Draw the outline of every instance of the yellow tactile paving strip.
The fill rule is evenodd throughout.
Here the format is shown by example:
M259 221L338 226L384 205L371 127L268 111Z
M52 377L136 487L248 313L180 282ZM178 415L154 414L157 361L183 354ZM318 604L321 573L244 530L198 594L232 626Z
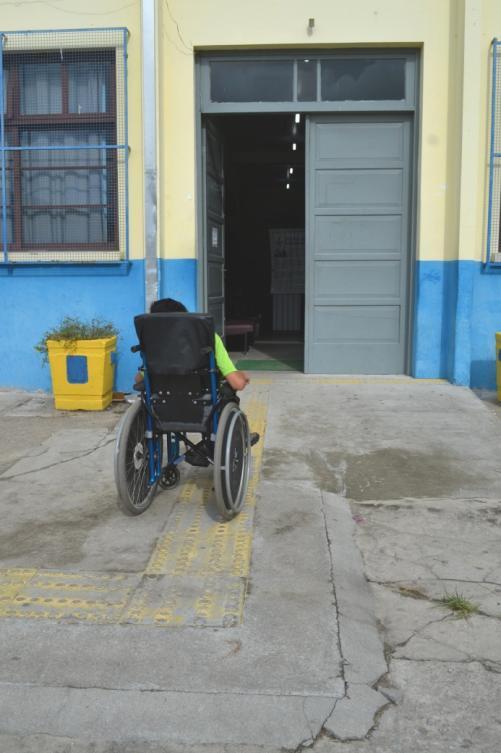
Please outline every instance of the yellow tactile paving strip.
M417 385L450 384L449 380L438 378L418 378L407 376L379 376L375 375L359 376L342 375L338 376L320 375L305 374L301 372L277 372L274 376L276 381L280 376L285 377L285 381L301 381L306 379L309 383L335 385L356 385L361 384L380 385L392 384ZM252 385L262 384L271 384L272 380L259 377L252 377Z
M261 433L261 440L253 450L253 467L245 503L241 513L232 521L222 522L213 518L215 507L208 504L212 494L212 478L209 470L196 472L183 484L173 511L144 571L140 573L59 572L32 568L15 568L0 570L0 618L21 618L102 624L136 624L168 627L181 626L233 626L242 623L246 585L250 570L256 486L259 478L266 422L269 381L256 379L253 383L253 393L245 408L252 430Z
M11 569L0 571L0 617L10 617L77 622L112 623L118 622L141 579L141 574L89 573L63 572L44 570L34 570Z
M316 384L341 385L349 385L368 384L372 385L403 384L423 385L430 384L449 384L448 380L440 379L415 379L411 377L369 377L309 377Z

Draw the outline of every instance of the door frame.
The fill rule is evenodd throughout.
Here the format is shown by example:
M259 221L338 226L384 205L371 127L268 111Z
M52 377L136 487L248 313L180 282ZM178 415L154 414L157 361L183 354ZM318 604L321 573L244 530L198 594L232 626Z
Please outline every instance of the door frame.
M203 118L200 119L200 130L201 146L199 171L200 175L200 220L197 224L201 234L201 241L204 254L204 263L199 265L198 277L202 276L202 282L204 294L203 301L204 311L208 311L209 275L209 256L208 219L206 168L208 157L204 151L207 146L207 133L211 133L215 137L223 144L222 153L222 167L223 173L222 188L223 192L222 209L223 215L222 219L221 242L223 263L222 264L222 278L221 282L222 292L222 299L221 336L224 336L225 306L225 225L224 217L225 207L225 200L224 196L225 188L224 165L224 143L220 137L220 130L217 125L212 123L209 117L205 115L206 123L202 122ZM197 289L197 306L198 310L199 293Z
M220 50L209 53L200 53L195 59L195 121L196 211L197 309L204 309L207 305L207 261L204 243L203 188L203 163L202 159L203 141L202 120L204 116L223 115L232 115L299 113L306 118L305 146L308 142L309 128L307 115L352 114L394 115L407 113L410 121L409 237L408 254L405 373L411 375L414 370L414 350L416 319L416 275L419 182L420 131L421 54L419 49L350 48L325 52L311 47L308 51L309 57L326 59L338 55L356 57L371 55L394 57L405 57L413 62L412 73L407 72L407 84L412 92L412 100L400 103L357 102L291 102L207 103L208 65L211 59L228 60L287 58L296 55L304 55L304 50L277 51L263 50L241 53ZM305 256L308 240L307 225L309 214L309 190L305 184ZM306 288L309 271L305 264L305 365L308 342ZM305 147L305 180L308 173L308 151Z

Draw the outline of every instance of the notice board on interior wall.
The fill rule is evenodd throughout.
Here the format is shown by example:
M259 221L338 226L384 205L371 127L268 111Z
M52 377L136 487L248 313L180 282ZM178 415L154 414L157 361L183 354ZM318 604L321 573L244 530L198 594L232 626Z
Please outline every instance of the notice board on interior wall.
M271 294L303 294L305 285L305 252L304 229L289 229L280 228L269 230L271 265Z
M270 230L271 284L271 291L273 299L273 331L299 331L301 327L304 289L305 285L304 236L304 229L289 229L279 228Z

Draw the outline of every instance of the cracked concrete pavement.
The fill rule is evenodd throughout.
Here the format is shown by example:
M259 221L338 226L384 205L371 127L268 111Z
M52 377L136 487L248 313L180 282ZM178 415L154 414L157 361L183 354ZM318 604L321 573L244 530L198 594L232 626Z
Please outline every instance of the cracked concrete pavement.
M436 753L450 752L498 753L501 728L501 539L500 464L501 416L498 408L464 389L447 384L390 378L344 379L286 374L269 376L268 423L254 525L252 564L242 625L236 627L145 629L138 626L66 624L40 620L0 619L0 752L8 753L246 753L313 750L317 753ZM116 511L111 466L113 433L121 407L99 414L55 414L45 396L0 391L0 490L3 526L0 536L0 568L25 567L135 571L143 569L155 538L177 506L161 494L147 514L132 522ZM440 601L447 594L460 594L477 609L468 619L459 618Z

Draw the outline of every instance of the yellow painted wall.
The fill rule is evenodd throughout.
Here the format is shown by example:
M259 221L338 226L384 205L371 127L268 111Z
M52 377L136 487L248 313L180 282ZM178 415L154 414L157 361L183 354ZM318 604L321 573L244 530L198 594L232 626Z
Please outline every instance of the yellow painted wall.
M161 145L160 231L162 254L169 257L192 257L196 255L195 217L196 213L194 50L220 49L361 46L415 46L421 48L422 85L419 122L418 207L417 230L419 259L484 258L485 232L487 129L490 72L488 62L490 41L496 32L501 35L501 2L495 0L352 0L348 7L339 0L312 0L307 5L301 0L255 0L251 3L235 0L171 0L169 4L159 3L159 32L161 41L160 76L160 110L161 132L166 136ZM311 37L307 32L308 17L315 17L315 31Z
M501 3L497 0L463 0L465 12L463 58L462 64L461 140L459 145L460 187L457 226L459 230L459 243L458 258L485 261L488 196L488 163L492 64L491 45L493 37L501 35Z
M158 125L159 181L158 227L160 255L170 258L192 258L196 256L196 225L195 50L360 46L414 46L421 49L421 96L419 121L418 202L417 234L419 259L484 258L485 242L489 88L490 79L489 52L492 36L501 36L501 0L351 0L349 6L338 0L255 0L251 3L240 0L157 0L158 60ZM120 3L116 0L66 0L58 5L29 3L29 27L47 29L124 26L130 30L128 51L130 174L130 257L141 258L144 249L141 84L141 0ZM2 30L22 30L28 27L26 8L22 3L0 5ZM310 37L307 32L308 17L315 17L315 31Z
M449 118L450 17L453 13L448 0L354 0L347 6L339 0L312 0L307 5L301 0L255 0L251 3L228 0L169 0L170 13L162 2L159 6L162 51L161 68L161 130L166 136L161 155L162 188L160 198L162 248L168 257L191 257L195 255L195 106L193 50L198 49L322 46L422 46L422 101L419 206L419 258L442 258L455 255L445 228L448 172L448 137L452 127ZM310 37L307 31L308 17L315 17L315 31Z

